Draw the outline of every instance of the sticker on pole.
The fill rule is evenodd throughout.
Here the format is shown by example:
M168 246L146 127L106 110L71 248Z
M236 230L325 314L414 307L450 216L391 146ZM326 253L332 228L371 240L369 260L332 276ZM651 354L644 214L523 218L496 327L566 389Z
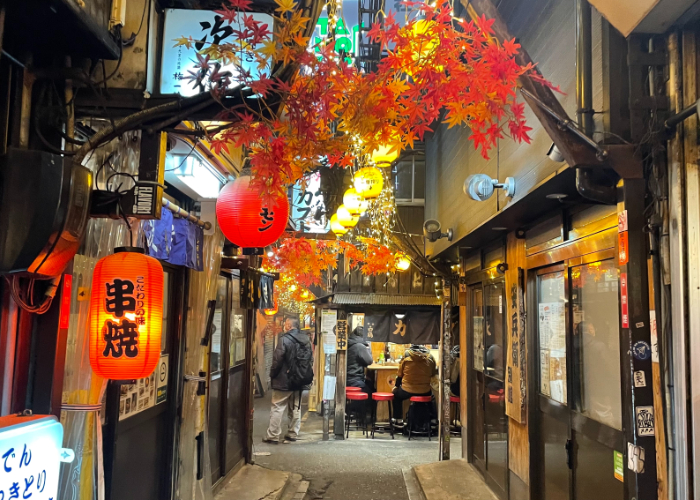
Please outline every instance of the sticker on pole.
M651 348L647 342L643 341L638 341L633 345L632 352L635 358L641 361L649 359L651 355Z
M654 410L653 406L639 406L635 408L637 431L637 435L641 437L653 436L655 435L654 428L655 421L654 420Z
M628 231L628 216L627 209L623 211L618 213L618 232L623 232Z
M621 273L620 276L621 302L621 316L622 328L629 328L629 322L628 299L628 288L627 273Z
M643 447L634 445L633 443L628 443L628 458L627 460L629 469L638 474L644 472L645 451Z
M618 480L624 482L624 464L623 455L621 452L614 450L614 477Z
M620 266L626 265L629 260L629 253L628 234L627 230L618 234L618 262Z

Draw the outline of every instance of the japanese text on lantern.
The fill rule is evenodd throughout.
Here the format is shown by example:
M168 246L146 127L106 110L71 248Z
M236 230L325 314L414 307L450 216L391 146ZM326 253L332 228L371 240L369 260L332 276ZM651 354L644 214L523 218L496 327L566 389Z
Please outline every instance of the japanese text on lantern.
M266 231L271 228L274 220L274 211L271 211L268 207L263 207L260 213L261 220L261 224L264 226L257 229L260 232Z
M106 318L103 330L105 343L105 347L102 353L104 357L120 358L124 356L131 358L138 356L139 350L138 343L139 327L146 324L144 304L145 294L145 280L143 276L137 276L135 284L133 280L115 278L112 282L105 282L105 311L122 320L114 321L110 318Z

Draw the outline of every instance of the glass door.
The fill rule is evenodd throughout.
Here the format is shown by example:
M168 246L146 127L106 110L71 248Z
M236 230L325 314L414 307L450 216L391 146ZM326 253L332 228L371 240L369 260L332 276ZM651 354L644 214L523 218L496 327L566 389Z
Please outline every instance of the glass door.
M505 319L506 303L504 281L500 281L474 285L471 289L471 302L470 306L472 354L471 387L473 415L473 423L471 427L471 440L473 444L472 458L475 464L484 475L488 483L500 496L505 497L507 486L508 427L505 412L504 381L505 351Z
M623 451L621 376L619 322L618 270L613 260L599 260L578 258L559 266L540 270L537 274L537 326L540 450L544 500L573 499L622 500L625 486L615 475L615 455Z
M223 381L224 368L223 363L223 349L225 336L226 316L226 310L225 306L228 295L228 280L220 275L217 280L217 293L210 345L210 352L209 365L210 370L208 412L208 435L212 480L212 484L216 483L222 476L223 452L222 454L221 438L224 422L223 423L225 405Z
M238 462L244 458L247 445L246 407L250 394L250 387L246 382L247 337L246 332L247 310L240 308L240 279L235 275L231 280L232 290L231 310L229 324L228 361L227 407L226 436L226 473L232 469Z

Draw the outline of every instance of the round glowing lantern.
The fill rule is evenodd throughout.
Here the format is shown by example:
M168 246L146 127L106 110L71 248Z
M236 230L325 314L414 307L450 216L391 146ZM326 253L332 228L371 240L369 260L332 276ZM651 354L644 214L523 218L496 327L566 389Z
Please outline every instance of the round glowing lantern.
M351 215L358 216L362 214L367 210L368 206L368 202L361 197L354 188L349 188L345 193L343 197L343 203L345 207Z
M332 232L338 237L343 235L347 233L348 229L341 224L338 220L337 214L334 214L330 220L330 227Z
M337 210L337 221L343 226L347 228L351 228L356 226L360 218L352 215L349 211L344 205L340 205L340 206Z
M401 271L405 271L409 269L411 264L411 259L405 254L400 252L395 255L395 266L397 270Z
M354 184L357 194L366 199L371 199L379 196L383 187L383 176L380 170L374 167L364 167L355 174Z
M216 216L222 231L229 241L242 248L260 248L268 246L277 241L285 230L289 214L289 203L287 197L283 194L276 194L272 202L264 201L259 190L250 187L251 177L246 175L240 177L234 181L229 183L221 190L216 203Z
M393 144L385 144L379 146L371 155L372 160L377 166L382 167L388 167L398 158L399 154L399 149L397 145Z
M276 299L274 302L274 306L273 308L265 309L263 311L265 315L269 316L273 316L277 314L278 310L278 305Z
M115 249L115 253L98 261L94 269L90 305L89 359L93 371L102 377L115 380L128 380L144 378L150 375L157 365L161 354L161 340L164 276L162 266L155 258L144 255L142 248L127 247Z

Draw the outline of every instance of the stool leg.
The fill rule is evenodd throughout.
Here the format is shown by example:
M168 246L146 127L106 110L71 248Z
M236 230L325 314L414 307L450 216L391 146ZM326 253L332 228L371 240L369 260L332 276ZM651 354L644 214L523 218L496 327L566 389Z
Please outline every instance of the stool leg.
M393 413L392 406L393 401L387 401L388 407L389 417L389 421L390 433L393 440L394 438L394 431L393 418L392 411Z
M372 412L371 433L371 437L373 440L375 436L376 422L376 417L378 401L373 401Z
M351 417L352 413L347 413L346 416L346 439L349 439L349 434Z

